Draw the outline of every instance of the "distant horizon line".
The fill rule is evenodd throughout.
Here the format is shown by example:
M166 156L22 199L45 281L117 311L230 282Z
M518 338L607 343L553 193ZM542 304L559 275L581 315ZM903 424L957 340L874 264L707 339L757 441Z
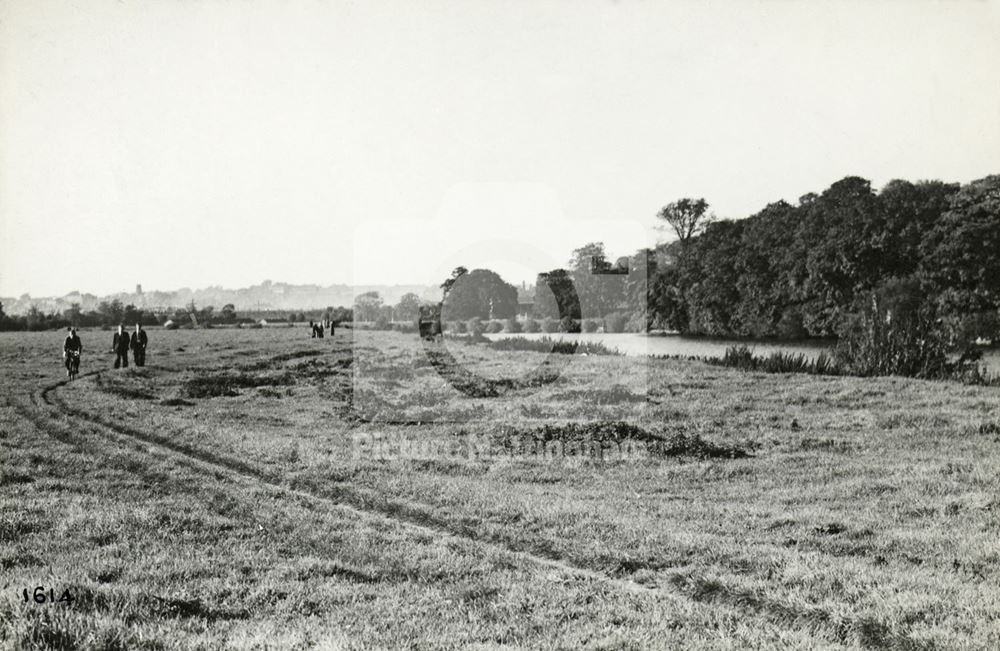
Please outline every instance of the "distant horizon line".
M380 288L408 288L426 290L440 288L440 283L359 283L355 284L345 283L335 283L327 285L264 280L256 284L234 287L227 287L220 285L210 285L194 288L186 286L175 289L147 289L101 293L87 291L73 290L60 294L36 295L26 292L16 295L0 295L1 301L59 301L71 296L89 296L98 300L111 299L121 296L142 296L154 294L198 293L211 291L234 292L270 286L284 286L294 288L315 288L319 290L326 290L341 288L352 292L376 290ZM514 286L524 288L535 285L533 281L520 280L516 281L505 281ZM141 283L136 284L141 288Z
M30 292L22 292L18 294L12 294L0 295L0 299L18 301L26 299L49 300L62 299L70 295L91 296L98 298L112 297L122 295L132 296L159 293L197 292L214 290L231 292L267 286L312 287L323 289L328 289L340 287L352 290L378 288L418 287L423 288L439 288L442 283L436 282L422 283L418 282L372 283L334 283L330 284L306 283L299 283L266 279L255 284L233 287L228 287L221 285L207 285L195 288L189 286L185 286L174 289L150 289L142 288L142 283L137 283L137 288L133 290L124 290L101 293L89 291L73 290L60 294L35 295ZM535 281L519 280L514 281L503 279L511 285L533 285ZM136 290L141 288L141 292Z

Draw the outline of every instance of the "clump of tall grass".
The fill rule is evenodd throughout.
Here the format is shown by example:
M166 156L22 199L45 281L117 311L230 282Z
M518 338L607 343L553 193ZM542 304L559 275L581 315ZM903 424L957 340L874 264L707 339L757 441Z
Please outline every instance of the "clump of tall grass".
M491 349L505 351L521 351L550 352L562 354L613 355L620 355L619 351L607 347L599 342L589 342L565 341L548 337L542 337L538 339L527 339L523 337L506 337L504 338L485 342Z
M938 320L929 309L895 312L880 307L874 299L870 306L853 316L845 324L832 354L823 351L813 360L800 353L774 352L766 356L757 356L746 345L730 346L722 357L702 358L709 364L765 373L802 373L818 375L845 375L861 377L898 376L926 379L959 381L966 384L1000 386L1000 377L993 376L979 362L981 351L967 348L954 362L950 358L950 346Z
M729 346L721 358L713 357L704 360L709 364L734 368L745 371L772 373L802 373L820 375L842 375L842 370L831 356L825 351L821 351L814 360L801 353L793 353L777 351L765 356L757 356L747 345Z
M850 374L863 377L894 375L925 378L940 377L946 374L947 360L947 346L930 314L926 312L899 314L883 309L874 298L870 305L850 319L841 330L836 349L836 357Z
M864 377L895 375L925 379L955 380L970 384L997 384L1000 378L993 378L978 362L982 353L974 348L967 348L955 362L948 359L952 348L941 322L931 307L921 306L907 310L885 309L874 296L868 305L849 320L841 330L835 352L836 360L846 374Z

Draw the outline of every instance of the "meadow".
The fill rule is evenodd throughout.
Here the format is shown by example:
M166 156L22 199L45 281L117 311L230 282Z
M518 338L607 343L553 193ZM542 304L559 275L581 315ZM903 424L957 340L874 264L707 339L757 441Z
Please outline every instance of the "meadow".
M59 355L63 333L0 333L0 586L0 647L18 649L431 648L1000 649L1000 388L900 378L860 378L749 372L678 359L640 359L611 355L555 355L449 342L448 353L473 375L442 372L414 334L339 330L335 338L311 339L304 328L151 331L146 368L111 369L110 332L83 331L82 377L67 383ZM22 591L39 586L73 594L73 603L25 603Z

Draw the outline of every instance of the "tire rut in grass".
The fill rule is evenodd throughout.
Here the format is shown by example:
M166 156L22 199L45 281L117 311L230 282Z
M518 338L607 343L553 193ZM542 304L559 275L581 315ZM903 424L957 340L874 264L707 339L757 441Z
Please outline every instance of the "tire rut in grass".
M507 545L497 540L477 536L470 528L456 525L445 519L436 517L421 508L398 502L364 496L355 491L340 487L333 489L326 495L289 487L281 482L279 477L269 476L249 464L173 441L168 438L112 422L82 410L71 407L53 392L67 382L59 382L44 388L38 394L39 402L54 410L83 419L117 437L141 441L160 447L170 454L178 455L188 460L190 469L218 477L220 471L234 474L243 479L312 501L317 501L342 508L362 517L388 521L423 534L459 540L496 549L519 557L532 564L558 570L566 574L616 585L626 591L637 593L650 593L652 588L628 580L609 576L605 573L569 563L554 553L545 553L530 546L518 548ZM108 438L107 434L97 431L99 435Z
M567 574L614 585L627 592L642 594L663 594L663 587L641 583L568 562L556 550L530 545L514 545L508 540L482 536L470 528L436 516L419 506L362 495L348 489L338 488L329 496L287 487L277 477L269 477L249 464L185 445L160 436L115 423L109 423L97 416L69 406L54 392L68 382L62 380L31 395L32 402L40 407L78 417L98 426L94 432L107 439L107 433L156 445L193 462L186 465L193 471L218 477L220 470L237 474L242 478L303 498L347 509L362 517L391 521L403 527L440 538L445 537L494 548L521 558L536 566L549 568ZM714 602L736 609L764 615L787 626L803 626L822 624L833 631L833 636L844 643L855 642L870 648L878 647L881 641L895 648L910 640L880 622L867 618L839 621L824 611L799 612L794 607L750 593L737 593L715 587L710 583L676 576L670 582L672 594L702 602ZM617 427L618 436L660 442L671 439L660 437L633 427ZM546 434L554 436L556 432L576 434L586 431L578 428L554 429L550 427ZM681 446L685 454L702 448L702 443ZM179 617L192 606L186 602L175 609ZM80 445L79 437L55 436ZM223 617L239 618L241 613L219 613ZM45 423L45 417L35 416L32 421ZM625 577L631 568L621 568ZM44 427L49 434L56 428Z

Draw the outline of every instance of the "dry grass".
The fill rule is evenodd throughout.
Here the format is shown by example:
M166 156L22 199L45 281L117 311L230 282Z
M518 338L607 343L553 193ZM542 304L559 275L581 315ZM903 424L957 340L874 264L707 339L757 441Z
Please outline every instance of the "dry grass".
M0 414L0 562L6 586L0 598L0 646L18 648L323 648L513 646L581 648L995 648L999 646L1000 402L997 389L893 378L870 379L750 373L676 360L653 360L646 372L637 372L634 358L575 355L556 381L477 399L456 394L428 364L412 334L373 332L322 340L288 339L289 330L152 332L147 368L113 372L109 359L86 355L80 372L108 369L60 387L59 333L0 335L0 363L5 402ZM462 345L451 351L482 378L499 382L539 365L541 354ZM71 607L24 605L19 589L39 585L72 586L79 598ZM526 438L578 442L577 453L504 453ZM592 454L637 442L659 441L677 454ZM377 438L392 443L376 455L358 444Z

